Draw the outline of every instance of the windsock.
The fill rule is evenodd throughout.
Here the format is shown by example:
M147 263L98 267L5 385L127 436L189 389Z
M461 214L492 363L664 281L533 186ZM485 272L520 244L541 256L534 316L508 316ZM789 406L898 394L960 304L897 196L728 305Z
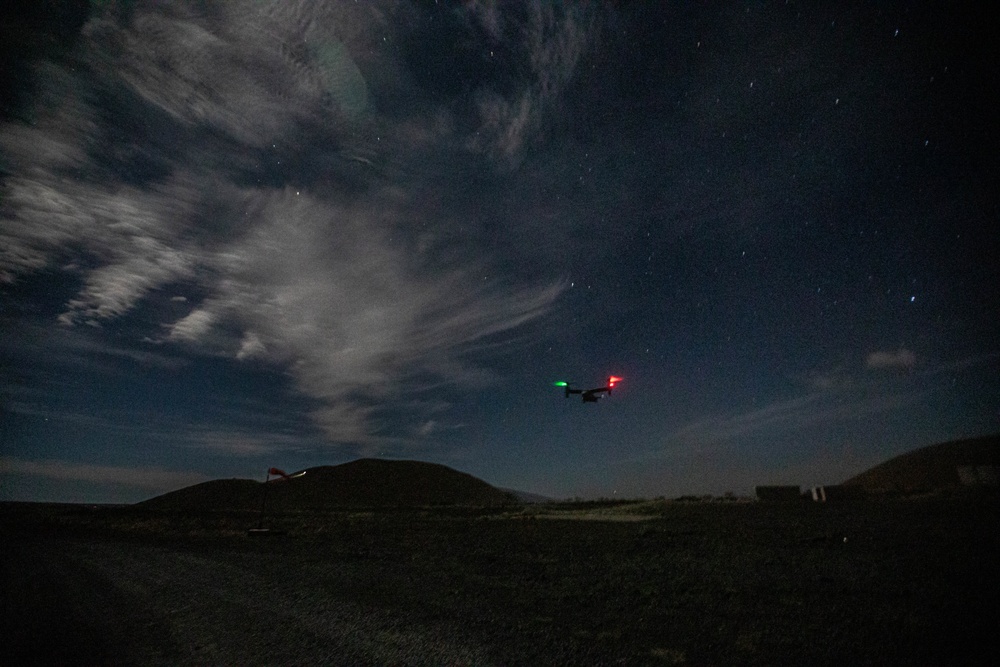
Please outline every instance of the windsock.
M302 471L291 475L288 474L282 470L274 467L270 467L268 471L268 475L277 477L281 480L288 480L300 477L306 474L306 471Z

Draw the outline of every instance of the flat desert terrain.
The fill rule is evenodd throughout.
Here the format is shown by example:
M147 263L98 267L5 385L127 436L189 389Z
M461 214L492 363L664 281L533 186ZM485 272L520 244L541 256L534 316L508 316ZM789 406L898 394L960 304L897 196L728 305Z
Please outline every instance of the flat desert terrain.
M836 503L662 502L604 505L598 503L492 508L381 509L274 515L265 524L285 535L249 537L245 531L258 521L252 513L181 513L105 507L1 504L4 656L14 664L147 665L206 664L233 665L670 665L992 664L998 654L997 601L1000 596L1000 497L993 492Z

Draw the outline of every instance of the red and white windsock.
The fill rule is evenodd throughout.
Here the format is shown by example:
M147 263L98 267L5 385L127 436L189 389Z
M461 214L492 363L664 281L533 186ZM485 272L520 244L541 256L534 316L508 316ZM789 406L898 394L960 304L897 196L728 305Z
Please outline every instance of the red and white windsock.
M301 472L290 475L280 469L275 467L271 467L268 471L268 476L274 476L280 478L280 480L288 480L296 478L305 475L306 471L301 471Z

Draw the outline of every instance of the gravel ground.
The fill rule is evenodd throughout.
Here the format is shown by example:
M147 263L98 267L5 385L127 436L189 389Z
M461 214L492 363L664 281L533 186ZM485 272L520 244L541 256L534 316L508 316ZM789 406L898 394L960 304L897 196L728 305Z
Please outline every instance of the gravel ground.
M644 521L616 521L625 510L585 507L575 514L592 520L535 520L536 511L501 513L450 509L290 515L271 519L288 536L251 538L245 533L250 516L147 512L134 509L0 506L0 530L7 539L0 551L0 606L6 663L76 665L670 665L992 664L1000 644L996 629L996 596L1000 586L1000 496L990 494L843 504L648 504L631 507Z
M19 630L7 633L15 664L92 664L147 665L205 664L227 665L324 664L493 665L493 659L457 628L444 624L413 624L384 610L367 608L329 595L310 583L310 572L284 570L282 559L265 552L203 552L130 542L34 540L16 544L5 556L5 578L11 583L4 613L16 615L12 624Z

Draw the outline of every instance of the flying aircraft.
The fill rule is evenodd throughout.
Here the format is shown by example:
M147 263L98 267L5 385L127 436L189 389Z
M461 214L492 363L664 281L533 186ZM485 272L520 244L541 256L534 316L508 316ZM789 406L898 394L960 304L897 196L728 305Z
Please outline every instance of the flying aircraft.
M603 397L602 394L610 395L615 385L624 378L614 376L610 376L606 386L589 389L574 389L568 382L562 381L554 382L553 385L559 387L563 387L565 392L565 397L568 398L572 394L580 394L583 402L596 402Z

